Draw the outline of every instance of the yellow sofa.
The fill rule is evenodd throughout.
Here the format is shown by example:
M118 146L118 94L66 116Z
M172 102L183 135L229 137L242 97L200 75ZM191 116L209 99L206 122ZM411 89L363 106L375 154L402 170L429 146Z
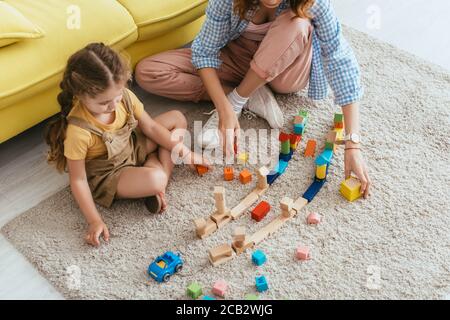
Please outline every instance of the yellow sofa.
M207 0L33 0L7 0L3 2L11 6L43 32L43 36L26 39L0 47L0 143L5 141L57 113L60 109L56 99L59 90L58 86L67 60L70 55L90 42L103 42L119 50L126 49L134 65L141 59L152 54L181 46L191 41L198 31L203 21ZM71 22L78 21L78 25Z

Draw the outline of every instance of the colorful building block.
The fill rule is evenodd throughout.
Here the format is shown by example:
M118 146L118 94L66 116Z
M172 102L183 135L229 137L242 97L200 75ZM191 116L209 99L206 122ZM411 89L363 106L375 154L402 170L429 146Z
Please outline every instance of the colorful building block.
M279 137L279 141L281 142L290 141L290 135L284 132L280 132Z
M206 295L202 297L202 300L218 300L216 298L208 296L206 296Z
M225 167L224 170L224 180L226 181L230 181L234 180L234 169L231 167Z
M361 184L359 180L355 177L354 178L353 176L348 179L342 182L341 185L340 191L343 196L349 201L353 201L361 197L361 191L360 193L361 188Z
M301 135L291 134L290 137L290 142L291 152L297 149L298 145L301 141L302 136Z
M252 257L252 261L255 265L260 266L264 264L267 260L266 256L261 250L257 250L253 252Z
M316 177L319 179L324 179L326 178L327 170L327 165L325 164L326 165L316 166Z
M334 118L334 122L337 123L342 123L344 119L344 115L341 113L335 113Z
M255 278L256 289L260 292L262 292L268 290L269 286L268 288L267 278L266 280L265 276L260 276Z
M272 185L275 181L280 175L277 171L272 170L272 172L271 170L267 176L267 181L269 185Z
M284 173L286 170L288 166L288 162L281 160L280 160L277 165L275 169L273 170L276 171L280 174L280 175Z
M244 298L244 300L259 300L259 296L254 294L246 294Z
M328 164L331 162L333 155L333 151L331 150L324 150L316 159L315 164L319 166L320 166L324 164Z
M260 221L266 216L269 211L270 211L271 207L269 203L265 201L261 201L251 212L251 218L259 222Z
M319 224L321 221L321 216L318 214L314 212L311 212L307 217L307 223L310 224Z
M311 202L323 186L326 180L327 179L317 179L317 177L314 181L303 195L302 197L310 202Z
M240 172L239 178L242 184L246 184L252 181L252 176L249 170L245 169Z
M304 156L307 157L314 157L316 146L316 141L311 139L312 140L308 140L306 147Z
M202 176L208 172L209 171L208 167L201 165L196 165L196 170L199 175Z
M223 280L219 280L215 282L213 287L212 290L213 294L214 294L220 297L225 297L225 296L228 286L227 282Z
M304 130L305 128L304 124L294 124L294 133L298 135L302 135L304 134Z
M344 123L342 122L335 123L337 122L334 123L334 128L337 129L343 129L344 127Z
M186 290L187 295L193 299L196 299L202 295L202 289L200 285L198 283L194 282L195 283L191 283L187 288L187 292Z
M290 154L286 154L280 153L279 158L279 160L284 160L282 161L288 162L292 159L293 151L292 149L289 153Z
M310 259L310 255L309 248L308 248L304 246L299 246L296 250L296 255L297 259L302 260L308 260Z
M282 154L289 154L291 150L290 149L290 140L286 140L281 143L281 147L280 152Z
M242 152L244 153L240 153L237 157L237 161L239 165L240 164L243 165L247 163L249 158L249 154L245 152Z

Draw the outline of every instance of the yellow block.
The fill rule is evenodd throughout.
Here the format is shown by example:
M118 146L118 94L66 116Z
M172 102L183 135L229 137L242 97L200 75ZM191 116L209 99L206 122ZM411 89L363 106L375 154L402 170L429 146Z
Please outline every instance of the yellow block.
M249 154L245 152L243 153L242 153L237 156L237 160L239 164L246 164L249 158Z
M324 165L320 166L316 166L316 177L319 179L325 179L326 175L326 173L327 165Z
M340 191L343 196L349 201L353 201L361 197L360 191L361 189L361 185L360 181L356 178L354 177L350 177L350 178L342 182L341 185Z

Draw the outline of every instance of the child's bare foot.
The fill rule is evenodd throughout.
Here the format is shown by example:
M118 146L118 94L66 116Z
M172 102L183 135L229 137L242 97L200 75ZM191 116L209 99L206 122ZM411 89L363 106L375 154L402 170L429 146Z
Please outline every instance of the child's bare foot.
M161 192L156 195L145 198L144 202L147 209L150 213L161 213L166 210L167 206L167 202L166 202L164 193Z

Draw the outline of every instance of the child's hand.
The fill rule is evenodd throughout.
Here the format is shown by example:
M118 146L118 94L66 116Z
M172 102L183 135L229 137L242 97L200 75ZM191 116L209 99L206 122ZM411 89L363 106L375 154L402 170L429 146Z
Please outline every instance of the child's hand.
M195 166L197 165L201 165L206 167L209 169L211 169L211 165L209 161L204 157L200 154L193 152L191 152L190 156L185 160L187 160L186 164L188 164L191 168L191 169L195 170Z
M363 194L366 199L369 195L370 187L372 183L368 173L368 169L364 159L362 155L361 150L357 149L350 149L345 151L344 157L345 167L345 179L349 178L352 172L357 176L361 183L361 194Z
M89 225L88 231L86 236L85 239L88 244L98 247L100 244L99 238L103 233L103 239L107 242L109 242L109 239L110 235L108 229L106 225L103 221L99 220L90 224Z

